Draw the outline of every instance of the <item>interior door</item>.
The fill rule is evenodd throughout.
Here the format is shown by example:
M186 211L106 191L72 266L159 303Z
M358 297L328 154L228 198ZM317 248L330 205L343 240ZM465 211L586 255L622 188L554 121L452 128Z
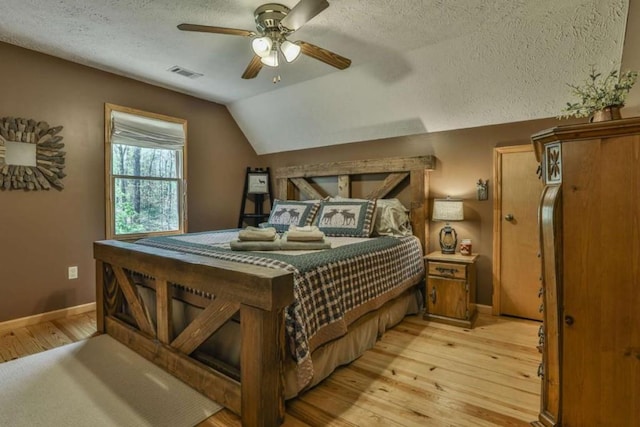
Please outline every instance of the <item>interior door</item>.
M496 148L494 165L496 189L494 193L494 265L493 314L510 315L529 319L542 320L542 315L539 310L541 302L539 296L541 268L539 256L539 245L537 212L543 185L536 172L538 166L532 145Z

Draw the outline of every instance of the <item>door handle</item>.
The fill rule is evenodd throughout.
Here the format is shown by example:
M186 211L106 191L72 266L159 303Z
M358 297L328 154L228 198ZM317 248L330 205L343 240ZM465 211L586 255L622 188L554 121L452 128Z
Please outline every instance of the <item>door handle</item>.
M505 215L504 219L507 221L512 221L514 218L513 214L508 214L506 215Z
M433 287L431 292L430 293L431 301L435 306L437 297L436 294L436 289L437 288Z

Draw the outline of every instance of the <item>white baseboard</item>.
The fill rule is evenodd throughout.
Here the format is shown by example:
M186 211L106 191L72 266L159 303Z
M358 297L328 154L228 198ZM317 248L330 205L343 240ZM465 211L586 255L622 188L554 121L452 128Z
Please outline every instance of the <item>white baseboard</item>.
M43 313L2 322L0 322L0 331L15 329L50 321L71 316L88 312L95 311L96 307L96 302L85 304L53 311Z
M478 304L476 305L478 313L483 314L490 315L494 314L492 312L493 309L492 306L488 305L484 305Z

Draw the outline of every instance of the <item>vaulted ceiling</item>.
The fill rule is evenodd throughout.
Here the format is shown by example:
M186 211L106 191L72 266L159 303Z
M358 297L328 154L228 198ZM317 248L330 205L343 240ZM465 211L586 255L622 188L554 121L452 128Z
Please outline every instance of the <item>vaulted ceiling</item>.
M0 20L0 40L226 105L258 154L262 154L358 141L556 116L571 96L565 83L581 83L592 65L604 71L620 68L630 0L329 0L330 6L289 37L293 40L304 40L352 59L351 68L341 71L307 56L274 69L264 67L256 79L245 80L240 77L253 55L248 37L178 31L177 24L188 23L256 30L252 11L266 1L256 0L4 0ZM193 80L167 71L176 65L204 75ZM298 0L279 0L291 8ZM272 77L280 75L280 82L274 85Z

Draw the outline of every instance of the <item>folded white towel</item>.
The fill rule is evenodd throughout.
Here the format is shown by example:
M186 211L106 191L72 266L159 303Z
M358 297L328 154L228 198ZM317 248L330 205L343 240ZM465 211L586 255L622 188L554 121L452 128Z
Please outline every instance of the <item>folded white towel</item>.
M331 242L324 239L319 240L307 241L294 241L289 238L286 232L281 239L281 249L289 251L290 250L314 250L331 249Z
M244 229L239 231L238 239L242 241L274 241L277 237L276 229L274 227L270 227L262 228L249 226Z
M266 251L281 250L281 241L279 237L274 240L270 241L246 241L234 240L230 242L230 248L235 251Z
M303 226L299 226L292 223L289 227L289 231L293 231L308 232L317 231L320 229L316 226L310 225Z
M291 225L287 233L287 237L289 241L322 241L326 235L316 226L306 226L298 227L300 226Z

